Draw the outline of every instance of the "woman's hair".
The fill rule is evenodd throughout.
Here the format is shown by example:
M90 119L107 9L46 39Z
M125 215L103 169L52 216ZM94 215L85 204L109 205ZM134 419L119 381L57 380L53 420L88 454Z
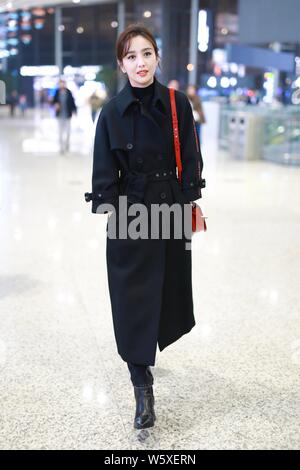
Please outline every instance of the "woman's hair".
M142 36L151 43L154 49L156 57L160 59L158 47L155 39L152 33L144 25L140 24L131 24L120 34L117 40L116 47L116 56L119 63L121 63L123 59L126 55L130 47L130 43L132 39L137 36Z

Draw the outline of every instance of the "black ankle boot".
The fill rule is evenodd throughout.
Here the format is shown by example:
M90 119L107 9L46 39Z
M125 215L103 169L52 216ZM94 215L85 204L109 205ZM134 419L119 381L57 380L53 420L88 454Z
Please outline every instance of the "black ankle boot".
M152 386L146 386L138 387L134 386L134 391L136 402L136 412L134 422L134 427L137 429L143 429L153 427L155 419L156 419L154 409L154 397L153 390Z

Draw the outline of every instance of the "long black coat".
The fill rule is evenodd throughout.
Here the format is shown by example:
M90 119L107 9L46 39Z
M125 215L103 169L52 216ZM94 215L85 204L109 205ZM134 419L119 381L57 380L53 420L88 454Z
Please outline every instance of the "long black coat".
M148 111L134 95L129 80L121 91L104 106L97 122L94 149L92 184L92 193L85 193L86 201L92 200L92 213L107 213L100 204L111 203L116 209L116 219L119 217L118 206L119 196L127 195L129 203L140 202L150 208L151 204L165 204L171 205L176 202L182 205L201 198L201 188L205 186L205 182L202 178L203 163L190 104L184 93L177 91L175 93L180 135L183 183L181 187L176 177L176 167L169 90L155 78L154 94ZM157 343L161 351L166 347L190 331L195 324L193 309L191 269L191 250L186 247L187 238L175 239L171 230L171 239L135 239L107 238L106 254L108 279L115 335L118 351L124 361L140 364L154 365ZM128 217L129 223L133 217Z

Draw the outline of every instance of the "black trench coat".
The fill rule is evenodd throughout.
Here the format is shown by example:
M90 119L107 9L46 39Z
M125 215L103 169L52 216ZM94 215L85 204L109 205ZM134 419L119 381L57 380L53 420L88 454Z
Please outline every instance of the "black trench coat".
M171 205L176 202L182 205L202 197L201 190L205 185L202 175L203 162L190 103L184 93L176 91L175 96L178 116L181 151L183 181L181 187L176 177L176 167L169 90L154 77L155 84L153 97L148 111L135 96L128 81L124 88L103 107L97 123L94 148L92 184L92 193L85 193L86 201L92 200L92 213L106 213L100 205L104 203L111 203L116 209L116 218L118 219L118 203L120 195L127 195L129 203L140 202L150 208L151 204L166 204ZM187 238L175 239L171 235L170 239L134 239L107 238L106 252L108 280L115 335L118 351L124 361L139 364L154 365L157 343L160 351L190 331L195 324L193 309L191 269L191 250L186 249Z

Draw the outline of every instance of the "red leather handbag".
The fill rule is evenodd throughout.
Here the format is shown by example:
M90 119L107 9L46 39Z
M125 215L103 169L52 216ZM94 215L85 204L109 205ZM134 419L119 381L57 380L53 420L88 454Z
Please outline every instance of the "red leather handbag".
M178 122L176 106L175 95L175 90L169 87L172 116L174 142L176 161L178 172L178 179L180 184L182 184L182 168L180 147L179 134ZM196 202L192 202L192 232L206 231L207 229L206 221L204 220L208 217L204 217L202 211L200 207Z

